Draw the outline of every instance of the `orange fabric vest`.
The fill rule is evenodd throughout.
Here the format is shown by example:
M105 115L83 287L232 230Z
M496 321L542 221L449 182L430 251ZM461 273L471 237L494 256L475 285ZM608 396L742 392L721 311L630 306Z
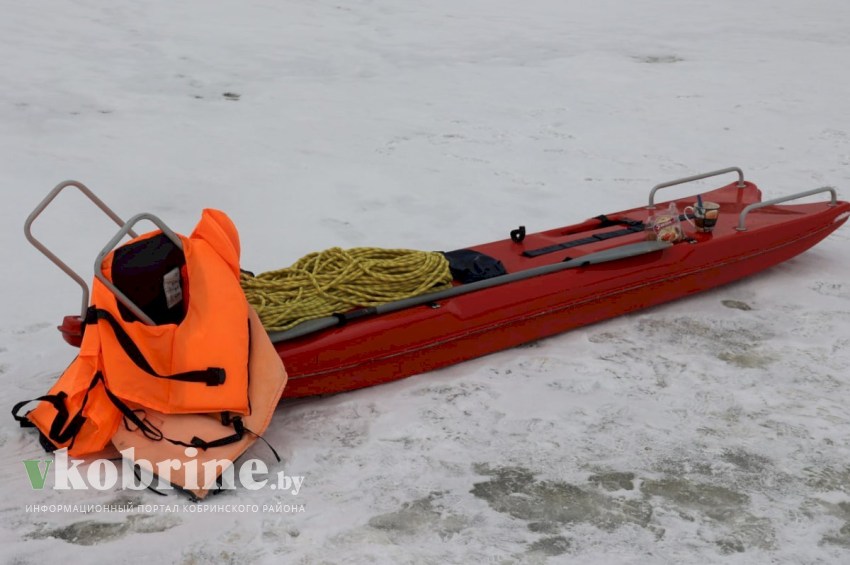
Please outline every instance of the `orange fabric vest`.
M66 370L40 404L25 416L56 448L68 447L70 456L78 456L97 452L106 446L121 422L126 401L166 414L220 413L248 414L249 306L240 285L239 240L235 226L223 212L207 209L190 237L181 236L185 261L178 280L184 309L181 322L149 326L140 321L126 321L114 294L96 278L93 283L91 308L79 355ZM112 283L115 255L115 250L104 260L102 271ZM130 241L127 246L160 235L157 230Z

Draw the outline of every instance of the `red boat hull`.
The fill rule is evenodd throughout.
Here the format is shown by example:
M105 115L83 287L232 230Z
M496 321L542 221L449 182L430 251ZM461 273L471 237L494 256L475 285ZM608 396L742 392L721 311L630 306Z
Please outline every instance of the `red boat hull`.
M664 251L542 275L382 315L367 317L339 327L275 344L290 376L284 397L298 397L347 391L383 383L453 364L716 287L749 276L795 256L816 244L845 222L850 208L848 202L768 206L749 213L746 232L735 230L741 210L749 204L761 201L761 193L752 182L739 189L735 183L702 195L705 200L721 203L720 218L713 233L697 233L685 223L685 233L693 241L678 243ZM521 252L561 243L603 231L596 219L576 225L529 235L519 244L507 239L471 248L499 259L510 273L562 261L568 253L572 258L646 239L642 232L529 259ZM608 215L644 221L651 212L644 207ZM693 203L693 197L676 201L680 211ZM664 210L668 203L657 205Z

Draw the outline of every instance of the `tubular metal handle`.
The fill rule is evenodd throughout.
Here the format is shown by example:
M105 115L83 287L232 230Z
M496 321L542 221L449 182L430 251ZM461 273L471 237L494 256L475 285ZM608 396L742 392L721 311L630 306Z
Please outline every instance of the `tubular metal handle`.
M27 240L51 261L76 282L80 285L82 292L82 300L81 317L85 317L89 299L89 290L85 280L52 252L42 243L32 235L32 224L64 188L71 186L76 187L119 226L124 225L124 221L116 214L88 188L78 181L69 180L60 183L40 202L27 218L24 225L24 233ZM135 233L128 230L129 235L136 237Z
M738 180L737 184L738 188L744 188L744 174L741 168L737 167L729 167L723 169L712 171L658 184L651 189L649 196L649 201L647 209L655 209L654 198L656 192L660 189L695 181L735 171L738 175Z
M134 216L123 225L116 234L106 245L97 257L94 264L94 276L103 283L106 288L112 292L121 303L125 306L145 324L152 326L157 324L128 297L103 275L102 268L104 259L123 238L127 234L133 233L131 229L135 224L142 220L149 220L159 228L165 236L169 238L182 252L183 244L179 237L158 217L149 213L141 213Z
M742 210L739 216L739 221L736 230L742 232L747 230L745 222L747 216L751 211L773 205L825 192L831 192L831 200L829 206L835 206L837 202L837 194L834 187L826 186L798 193L784 197L777 198L761 202L754 203L747 206Z

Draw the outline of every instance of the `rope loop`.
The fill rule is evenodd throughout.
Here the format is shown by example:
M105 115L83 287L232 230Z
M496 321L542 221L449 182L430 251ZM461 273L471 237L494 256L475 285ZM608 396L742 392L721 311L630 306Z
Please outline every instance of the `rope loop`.
M243 273L241 283L249 303L254 307L267 331L283 331L307 320L329 316L359 307L370 307L451 287L452 277L447 259L442 253L399 249L389 249L365 247L346 249L336 247L306 255L290 267L251 276Z

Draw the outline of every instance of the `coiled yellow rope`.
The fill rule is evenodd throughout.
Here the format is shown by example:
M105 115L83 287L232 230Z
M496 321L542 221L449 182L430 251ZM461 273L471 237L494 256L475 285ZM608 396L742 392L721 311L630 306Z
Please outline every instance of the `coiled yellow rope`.
M345 312L357 307L373 306L447 288L451 285L452 277L446 258L440 253L399 249L357 248L348 249L333 248L307 255L288 268L263 273L256 276L243 275L241 282L249 303L253 306L267 331L282 331L308 320Z

